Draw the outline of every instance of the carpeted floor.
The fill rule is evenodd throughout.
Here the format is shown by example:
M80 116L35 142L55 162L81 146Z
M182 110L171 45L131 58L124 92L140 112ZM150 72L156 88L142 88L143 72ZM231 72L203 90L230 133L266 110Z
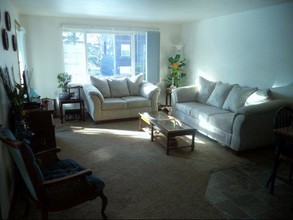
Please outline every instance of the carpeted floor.
M91 169L104 180L106 185L104 192L109 201L106 211L109 219L223 219L228 218L209 201L205 195L211 173L228 168L243 166L251 163L271 160L271 150L258 151L239 156L234 155L230 150L199 134L196 135L195 144L195 151L191 153L190 148L179 149L171 151L169 156L166 155L165 148L158 143L150 141L150 135L146 132L138 130L138 121L135 120L95 124L88 118L86 122L70 121L60 124L59 118L55 120L57 145L61 148L60 159L71 158L76 160L82 165ZM95 219L100 218L101 201L97 199L68 210L49 214L49 219ZM41 214L33 210L29 218L39 218Z

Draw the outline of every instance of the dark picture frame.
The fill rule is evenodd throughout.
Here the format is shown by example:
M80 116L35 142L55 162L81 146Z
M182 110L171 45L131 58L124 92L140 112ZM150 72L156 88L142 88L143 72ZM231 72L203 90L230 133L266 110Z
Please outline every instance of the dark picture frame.
M11 24L10 15L8 11L5 11L5 18L6 28L9 32L11 29Z
M9 42L8 35L6 29L2 29L2 41L4 49L7 50L9 49Z
M12 35L12 46L14 51L17 51L17 43L16 36L14 35Z

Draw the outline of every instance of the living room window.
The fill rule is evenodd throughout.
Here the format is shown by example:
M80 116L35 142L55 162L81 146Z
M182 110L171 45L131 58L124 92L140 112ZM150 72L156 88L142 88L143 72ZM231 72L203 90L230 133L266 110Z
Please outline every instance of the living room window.
M147 58L148 38L153 41L153 34L149 35L147 31L114 31L94 29L89 30L85 29L63 29L62 32L64 59L64 71L72 75L72 83L81 83L86 82L89 78L89 76L108 76L127 77L136 75L143 73L145 78L154 80L157 77L148 76L147 71ZM148 48L151 51L157 49L152 46ZM159 41L159 31L157 35L155 41ZM160 74L153 71L150 75L153 74ZM157 52L157 58L159 60L159 52ZM157 63L159 62L152 61L152 63ZM156 59L156 58L148 58L151 59Z

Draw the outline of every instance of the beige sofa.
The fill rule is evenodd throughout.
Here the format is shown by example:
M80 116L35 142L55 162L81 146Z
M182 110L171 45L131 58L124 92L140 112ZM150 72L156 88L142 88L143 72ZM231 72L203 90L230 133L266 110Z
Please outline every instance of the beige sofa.
M275 100L271 99L268 90L253 88L243 87L236 84L231 84L219 82L212 82L201 77L199 79L199 86L188 86L175 89L172 93L172 114L177 118L187 124L195 128L201 133L238 152L254 148L269 146L274 145L275 137L273 130L273 120L276 110L287 103L283 100Z
M109 120L121 119L138 117L138 112L151 111L158 111L158 98L160 91L159 87L143 80L143 75L141 74L134 77L124 78L98 78L91 76L91 83L83 85L85 104L86 110L95 122L99 122Z

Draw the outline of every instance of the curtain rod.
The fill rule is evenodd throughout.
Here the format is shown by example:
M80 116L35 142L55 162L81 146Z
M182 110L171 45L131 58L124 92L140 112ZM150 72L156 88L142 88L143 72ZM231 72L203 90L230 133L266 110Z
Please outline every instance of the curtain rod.
M150 28L145 27L129 26L118 26L108 25L110 26L102 25L80 25L64 24L60 24L61 28L66 29L77 29L94 30L99 29L111 31L148 31L159 31L159 28L150 27Z

